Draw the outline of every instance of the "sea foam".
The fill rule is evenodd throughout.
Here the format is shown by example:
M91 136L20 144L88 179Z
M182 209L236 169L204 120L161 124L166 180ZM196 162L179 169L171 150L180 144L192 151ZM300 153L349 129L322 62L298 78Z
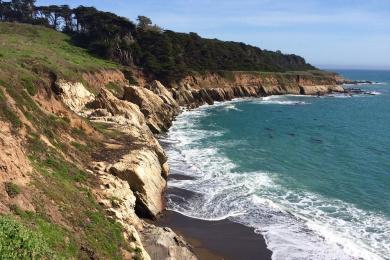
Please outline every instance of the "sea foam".
M353 205L342 201L323 197L317 194L303 191L291 191L277 184L278 174L270 172L236 172L237 166L218 149L218 145L211 147L204 146L202 142L211 136L222 136L225 132L213 130L201 130L196 127L200 120L208 115L210 107L203 107L197 110L187 111L178 117L165 139L170 141L165 143L171 168L178 171L184 167L183 173L194 177L194 180L177 180L169 182L169 186L186 190L197 194L178 203L173 194L168 194L168 207L187 216L207 220L219 220L227 218L254 228L265 236L268 246L273 252L273 259L385 259L390 253L390 220L384 216L357 208ZM269 97L258 102L289 102L288 98L281 98Z

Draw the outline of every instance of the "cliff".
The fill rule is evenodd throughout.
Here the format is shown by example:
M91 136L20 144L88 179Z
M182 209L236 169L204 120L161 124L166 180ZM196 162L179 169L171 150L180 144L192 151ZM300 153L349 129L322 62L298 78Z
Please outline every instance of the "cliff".
M0 24L0 173L0 235L6 238L11 236L6 232L26 234L17 250L7 247L6 252L16 258L32 254L49 258L132 259L196 259L185 240L168 228L156 227L152 221L165 209L164 194L169 173L166 155L155 135L166 131L183 106L192 108L205 104L241 97L255 97L284 94L307 94L320 95L336 91L343 91L334 75L317 71L311 72L270 73L248 72L193 73L168 87L155 80L150 80L137 70L94 57L84 50L71 45L67 36L48 29L26 25ZM10 218L13 224L11 229L2 228ZM0 243L11 245L10 241L0 239Z
M322 95L334 92L343 92L344 90L339 84L337 75L320 71L315 71L311 72L270 73L254 72L231 72L209 73L201 74L197 73L186 77L179 82L173 85L172 90L174 96L180 106L196 107L203 104L213 104L214 101L222 101L245 97L258 97L272 95L294 94L295 95Z

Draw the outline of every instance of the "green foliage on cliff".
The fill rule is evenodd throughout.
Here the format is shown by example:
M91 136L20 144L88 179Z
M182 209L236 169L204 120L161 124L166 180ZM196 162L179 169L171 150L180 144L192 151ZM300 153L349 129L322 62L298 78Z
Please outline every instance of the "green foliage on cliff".
M20 223L14 219L8 216L0 216L0 253L1 259L52 259L53 255L49 247L47 242L41 234L33 231Z
M89 257L107 259L121 259L121 253L120 248L126 248L128 247L124 239L122 226L106 215L103 209L95 200L93 195L88 187L92 186L90 177L76 166L63 158L56 150L49 148L38 138L33 136L29 141L30 160L38 174L32 183L51 201L61 206L61 214L68 225L66 229L56 226L58 232L51 234L58 243L51 244L51 248L56 252L63 255L64 259ZM37 198L36 205L38 212L41 216L47 215L47 211L46 206L42 204L43 199ZM30 220L32 223L36 222L35 217ZM74 233L76 229L78 233Z
M33 168L32 172L25 173L32 178L28 188L20 190L20 197L24 195L33 206L35 212L24 211L14 205L10 206L12 214L9 218L17 225L11 233L22 229L29 233L22 242L29 246L25 254L35 254L34 241L38 240L46 248L44 256L37 255L36 259L40 258L55 259L122 259L122 249L130 251L123 235L123 227L108 216L103 207L96 202L92 189L97 183L95 177L81 170L89 160L91 151L99 145L97 140L87 134L82 126L89 124L81 119L72 119L80 125L73 126L69 115L62 109L59 101L55 99L52 84L59 78L82 81L82 72L121 67L117 63L94 56L87 50L73 45L70 36L46 27L27 24L0 22L0 120L9 122L13 126L17 140L22 132L26 139L23 143ZM5 242L10 245L4 248L8 251L3 255L0 248L0 258L7 256L7 252L17 252L20 247L22 254L24 245ZM11 184L7 184L9 194L16 195L19 191ZM19 255L9 259L32 259ZM61 112L45 107L45 104L61 110ZM0 247L2 237L0 232ZM68 141L70 136L73 142ZM15 243L19 240L15 237ZM28 190L29 194L24 194Z
M187 34L168 31L161 33L153 31L147 31L143 32L139 32L137 37L138 51L134 55L135 59L135 63L143 67L150 73L161 79L169 82L188 74L192 71L217 71L221 70L230 71L258 71L279 72L290 71L311 70L316 69L309 64L307 64L303 58L296 55L286 55L279 52L274 52L265 50L242 43L221 41L216 39L205 39L194 33Z
M0 3L0 21L16 21L37 24L42 24L64 32L71 36L72 41L78 45L88 49L95 54L118 62L125 65L135 65L143 69L149 76L157 78L167 83L180 79L184 76L193 71L241 70L246 71L268 71L281 72L295 70L303 71L315 69L302 58L296 55L284 55L280 51L274 52L237 42L228 42L215 39L205 39L195 33L185 34L162 29L152 23L150 18L143 16L139 16L137 25L126 18L118 16L112 13L99 11L95 8L82 6L72 9L67 6L34 6L34 1L25 1L20 5L14 5L13 1Z
M10 23L2 22L0 26L0 78L10 84L16 81L21 81L30 94L34 95L36 91L33 86L39 84L39 73L44 72L52 72L58 75L71 78L77 75L77 71L85 71L106 68L115 68L119 67L115 63L93 56L85 49L72 45L70 36L44 27L25 24Z
M20 187L16 184L11 182L7 182L3 185L5 185L5 189L9 197L10 196L12 198L16 197L20 192Z

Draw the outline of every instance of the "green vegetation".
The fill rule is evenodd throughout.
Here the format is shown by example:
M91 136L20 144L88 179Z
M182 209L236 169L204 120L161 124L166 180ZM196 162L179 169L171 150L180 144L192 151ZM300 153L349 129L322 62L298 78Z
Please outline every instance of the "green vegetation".
M22 81L24 86L27 91L31 96L35 96L37 93L37 88L34 84L32 80L29 78L22 78Z
M37 95L38 91L49 98L52 94L51 83L60 77L69 80L81 80L82 72L120 67L115 63L95 57L86 50L72 45L70 36L51 29L27 24L9 23L0 23L0 105L0 119L11 122L16 131L23 127L27 132L28 138L26 147L34 172L31 183L31 189L39 192L30 195L36 212L26 212L15 206L11 206L14 220L31 233L23 242L29 245L34 245L34 237L45 237L41 242L51 253L46 254L47 259L121 259L121 248L130 250L123 236L123 227L108 216L95 199L90 188L96 184L94 177L81 170L83 160L87 161L95 146L100 145L80 128L71 128L71 118L49 113L42 108L39 102L46 101ZM20 192L20 188L12 183L6 183L6 189L10 196L15 196ZM10 243L8 250L17 252L18 245ZM21 122L22 113L31 124ZM71 136L75 139L71 144L65 136ZM12 259L29 259L29 257L15 257ZM27 252L36 253L34 248Z
M53 254L49 248L47 241L42 234L33 231L10 217L6 216L0 216L0 254L2 259L53 259Z
M93 56L85 49L74 46L70 40L70 36L53 30L49 28L24 24L6 23L0 23L0 52L2 56L0 59L0 78L10 84L15 81L16 76L25 75L20 80L31 95L37 90L32 86L41 84L32 80L43 73L53 73L58 76L68 79L79 79L74 77L80 75L79 71L86 71L107 68L115 68L119 67L115 63L99 58Z
M52 255L50 259L68 259L73 257L77 255L78 248L76 242L72 236L70 232L63 228L58 225L52 223L48 218L43 215L39 213L35 213L22 210L15 205L14 204L11 208L15 215L19 217L20 221L33 232L41 237L45 238L45 245L49 248Z
M61 228L53 235L57 236L58 243L50 246L56 252L68 252L66 258L70 257L79 258L86 254L93 252L95 257L106 259L121 259L120 248L127 248L123 235L123 230L122 226L113 220L107 217L100 205L96 202L89 188L90 184L88 175L73 164L65 160L54 150L45 146L45 144L36 137L32 137L29 142L30 160L36 170L40 174L34 179L33 183L50 201L54 201L57 205L61 205L59 209L63 217L70 227L77 230L77 235L69 230ZM43 199L37 198L36 202L38 210L38 217L45 216L47 211L46 206L42 203ZM62 243L64 239L76 242L66 244ZM34 223L38 220L33 218L30 222ZM82 248L74 245L78 245L82 244ZM60 245L67 246L60 249Z
M17 1L5 2L1 4L0 20L7 21L16 21L44 25L67 33L76 44L87 49L91 52L102 57L116 61L124 65L135 65L143 69L149 76L158 78L166 83L170 83L192 72L227 70L234 71L240 70L247 71L265 71L282 72L296 70L302 71L315 69L302 58L296 55L289 55L283 54L279 51L275 52L265 50L242 43L221 41L216 39L205 39L194 33L187 34L174 32L168 30L164 31L145 16L139 16L137 25L126 18L118 16L112 13L100 11L92 7L86 7L82 6L72 9L68 6L34 6L35 1L27 0L21 0L16 5ZM73 59L75 64L89 63L84 60ZM7 53L0 50L1 54L7 57ZM21 54L28 56L29 52ZM48 58L43 54L44 59Z
M19 186L16 184L11 182L7 182L3 185L5 185L5 189L8 195L12 198L13 198L20 194L21 191Z

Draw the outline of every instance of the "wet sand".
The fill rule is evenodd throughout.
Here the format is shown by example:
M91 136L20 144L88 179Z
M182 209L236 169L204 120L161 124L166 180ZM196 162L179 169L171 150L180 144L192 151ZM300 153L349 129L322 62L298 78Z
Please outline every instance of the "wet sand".
M241 260L271 260L272 252L267 249L263 236L254 233L253 229L229 220L211 221L201 220L187 217L181 214L171 211L166 211L164 215L158 220L157 225L170 227L176 232L184 237L191 244L193 252L202 260L220 259Z

